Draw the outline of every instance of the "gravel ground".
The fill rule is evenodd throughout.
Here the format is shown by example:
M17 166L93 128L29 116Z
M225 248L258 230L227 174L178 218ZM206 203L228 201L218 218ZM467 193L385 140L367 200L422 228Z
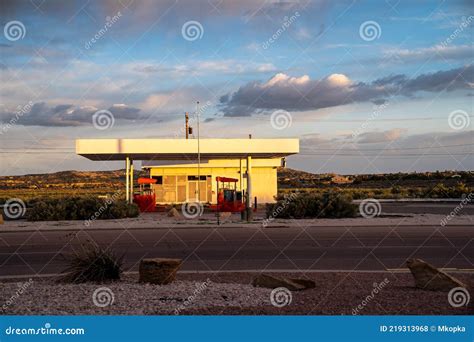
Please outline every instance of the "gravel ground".
M184 314L275 315L338 315L342 314L377 315L409 315L413 314L436 315L474 315L474 298L468 306L454 308L449 304L447 293L420 290L413 287L412 274L404 273L339 273L289 273L272 275L299 277L315 280L317 285L315 289L291 293L291 303L282 307L277 307L271 304L271 290L256 288L249 285L256 273L179 274L177 282L164 286L137 284L137 275L128 275L120 282L101 284L82 284L78 285L56 284L50 280L34 280L30 283L26 282L5 282L0 284L0 304L3 305L4 314L19 314L23 315L36 314L62 315L81 314L149 315L158 314ZM454 274L454 276L468 284L470 289L474 288L474 274ZM93 301L94 291L104 287L110 289L114 298L112 303L103 307L99 305L110 303L111 293L105 290L95 297L97 305ZM284 299L289 299L288 295L284 294ZM21 287L23 293L17 294ZM473 291L469 290L473 297Z
M115 220L93 220L87 227L82 220L56 221L47 221L31 222L24 220L6 221L2 226L2 232L25 231L44 231L48 230L69 231L99 229L120 229L124 227L128 229L177 229L181 228L212 229L217 228L215 213L205 213L197 219L191 219L167 217L166 213L158 212L154 213L142 213L139 217ZM320 226L324 227L337 226L375 226L382 225L387 226L410 225L438 225L447 215L429 214L417 214L395 215L367 219L362 217L341 219L302 219L296 220L300 226ZM242 222L239 214L234 214L222 222L218 229L241 227L253 227L261 230L265 214L261 211L256 214L252 223ZM453 217L447 225L470 225L473 221L474 215L461 215ZM274 219L265 228L291 228L294 224L295 220L279 219Z
M2 284L0 297L3 303L8 305L4 314L37 314L60 315L83 314L145 315L150 314L179 314L188 307L196 309L210 307L234 307L242 309L246 307L255 307L269 305L268 299L271 290L258 288L248 285L228 283L216 283L206 278L198 281L186 280L178 280L169 285L163 286L137 283L136 277L125 276L123 281L110 283L98 284L91 283L85 284L58 284L51 281L34 281L27 287L27 282L19 283L14 282ZM17 297L16 292L22 285L25 290Z

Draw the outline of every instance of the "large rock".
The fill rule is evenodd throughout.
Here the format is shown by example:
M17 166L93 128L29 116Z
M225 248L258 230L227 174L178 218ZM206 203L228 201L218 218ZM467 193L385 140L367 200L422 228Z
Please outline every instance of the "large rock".
M420 259L411 259L407 261L407 265L411 272L415 280L416 287L427 290L438 291L449 291L453 288L458 287L465 287L467 286L457 279L440 270Z
M176 274L182 263L182 260L178 259L155 258L153 259L142 259L139 266L139 282L143 282L162 285L168 284L174 281L176 277Z
M300 286L305 287L302 289L307 289L314 288L316 287L316 283L312 280L307 279L295 278L289 278L288 280L299 285Z
M262 287L274 289L280 287L284 287L292 291L297 291L315 287L315 282L311 280L304 279L290 278L285 278L275 277L270 275L264 274L259 274L253 281L253 286L258 287Z

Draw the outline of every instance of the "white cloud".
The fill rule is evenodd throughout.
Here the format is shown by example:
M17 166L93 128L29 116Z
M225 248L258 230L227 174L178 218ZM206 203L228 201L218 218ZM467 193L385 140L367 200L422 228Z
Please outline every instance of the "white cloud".
M376 132L368 132L360 134L358 138L358 143L364 144L365 143L374 143L391 142L400 139L400 138L402 134L405 130L399 128L395 128L395 129L388 130L380 132L374 131Z
M157 73L164 76L173 77L194 76L207 75L218 72L218 73L232 75L232 74L257 73L263 73L274 72L277 68L271 63L263 63L242 61L230 59L224 60L212 60L192 62L184 64L169 65L162 63L158 63L151 61L146 62L131 63L125 66L125 68L142 73Z
M312 79L307 75L293 77L283 73L278 73L265 82L259 81L252 81L240 87L237 91L222 96L220 100L222 111L226 116L247 116L257 113L263 113L278 109L297 112L314 110L345 105L353 103L367 102L382 103L391 96L406 96L410 97L419 92L432 92L453 91L463 89L472 89L470 81L474 74L474 65L467 66L444 71L419 75L413 78L403 74L393 75L377 79L369 83L353 81L343 74L333 74L321 79Z
M460 60L465 59L472 60L473 57L472 46L468 45L449 46L440 45L430 46L432 47L409 49L386 49L383 53L383 59L395 62L414 62L432 60Z

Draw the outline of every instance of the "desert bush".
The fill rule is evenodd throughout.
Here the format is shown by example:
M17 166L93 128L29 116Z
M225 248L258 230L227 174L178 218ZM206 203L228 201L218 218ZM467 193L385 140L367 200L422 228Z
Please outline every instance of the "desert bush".
M341 195L336 193L332 193L328 192L322 196L322 208L320 213L321 217L330 218L340 218L355 217L357 212L357 206L352 203L352 198L346 195Z
M461 198L463 195L466 196L474 190L468 187L463 183L458 183L456 186L448 187L443 184L438 184L431 188L426 191L425 197L440 198Z
M131 204L123 200L121 201L116 201L105 214L105 219L109 219L127 217L137 217L139 214L139 209L137 205L135 204Z
M79 251L74 251L71 255L65 256L68 266L62 273L58 280L60 282L74 283L95 282L101 282L115 280L119 280L122 272L123 260L123 255L119 257L112 251L108 249L104 249L97 245L96 245L89 242L81 245Z
M333 192L328 192L323 194L315 193L303 193L286 195L278 198L276 203L267 205L266 210L266 218L333 218L356 217L357 206L352 203L352 198L346 195Z
M369 198L383 199L404 198L461 198L474 192L474 188L461 182L451 187L441 183L428 187L408 187L397 185L395 185L389 188L344 188L338 189L337 193L356 200L361 200ZM305 189L299 192L302 193L308 193L320 195L333 192L333 190L318 188L312 189ZM283 194L289 194L292 190L285 190L280 193Z
M139 208L134 204L130 204L123 200L119 200L113 201L90 197L73 197L75 198L52 199L42 199L29 202L30 208L29 207L26 214L28 221L63 220L85 220L108 219L116 219L130 217L135 217L139 215Z

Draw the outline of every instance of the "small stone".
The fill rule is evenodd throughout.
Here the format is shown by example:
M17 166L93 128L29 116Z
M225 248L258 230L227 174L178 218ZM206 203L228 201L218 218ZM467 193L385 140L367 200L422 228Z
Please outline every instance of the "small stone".
M164 285L168 284L172 282L176 279L176 274L182 263L182 259L153 258L155 259L142 259L139 266L139 283L149 283L153 284Z
M436 291L449 291L453 288L458 287L465 287L467 286L457 279L438 269L426 262L420 259L411 259L407 261L407 266L410 270L415 280L415 286L421 289Z
M221 212L217 214L221 215L220 216L220 222L223 223L227 221L231 218L232 214L231 212Z
M176 208L173 207L173 208L168 211L167 215L168 217L181 218L181 215Z

